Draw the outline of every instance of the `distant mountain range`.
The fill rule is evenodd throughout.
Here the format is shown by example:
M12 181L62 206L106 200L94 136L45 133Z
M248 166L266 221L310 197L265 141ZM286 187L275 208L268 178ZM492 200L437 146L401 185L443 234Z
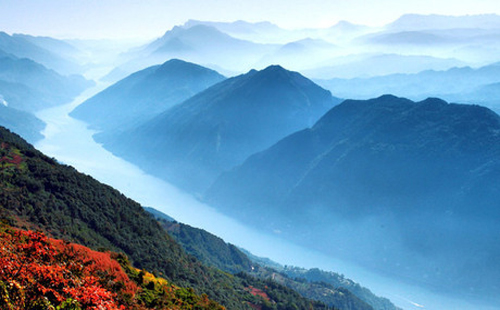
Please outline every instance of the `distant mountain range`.
M225 79L225 77L214 71L194 64L175 59L172 59L161 65L153 66L135 73L118 82L79 105L70 115L85 121L94 127L103 130L118 129L122 130L127 127L131 127L157 115L171 107L183 101L214 84Z
M312 69L300 70L306 75L314 79L331 79L332 77L348 79L377 77L394 74L416 74L422 71L433 70L446 70L455 67L464 65L465 64L457 59L446 59L428 56L416 55L384 54L386 53L376 54L360 54L337 58L319 63ZM361 88L360 92L365 91Z
M54 70L63 75L78 74L82 73L82 67L75 61L71 59L74 52L75 53L81 53L73 47L63 41L51 38L37 37L19 34L15 34L11 36L4 32L0 32L0 49L19 58L27 58L39 63L50 69Z
M186 27L176 26L154 41L130 51L127 56L130 60L112 71L105 79L113 79L122 78L125 74L129 74L136 71L165 61L174 58L196 63L216 70L224 74L229 73L248 71L266 54L274 50L275 45L255 43L250 41L235 38L211 26L203 25L194 25L191 27Z
M115 81L131 73L173 58L177 58L196 63L216 70L227 76L236 75L253 68L258 69L277 64L284 66L292 70L299 71L312 78L350 78L383 75L397 73L416 73L426 70L444 70L457 66L481 66L500 61L499 57L500 45L497 39L500 32L497 15L452 17L441 16L407 15L392 23L382 27L370 27L342 21L328 28L290 30L281 28L268 22L254 23L239 21L229 23L191 20L180 26L175 26L155 41L124 54L129 61L124 63L110 73L105 79ZM346 61L347 56L352 57L351 61ZM367 50L371 55L367 56Z
M246 74L225 80L215 85L174 107L146 123L122 133L110 133L96 136L98 140L104 142L104 146L113 152L137 164L154 174L159 175L179 186L197 192L204 190L221 172L241 163L251 154L263 150L290 133L310 126L330 108L340 101L326 91L298 73L288 71L278 66L272 66L260 71L252 70Z
M63 76L52 70L45 68L44 66L26 58L21 59L14 56L0 56L0 95L8 102L10 107L31 112L70 102L75 97L85 89L94 84L92 81L87 80L81 76Z
M500 269L494 258L500 253L500 247L492 238L500 233L494 219L500 216L497 202L500 198L499 176L500 172L500 117L489 109L477 106L450 104L436 98L418 102L392 96L384 96L379 98L365 101L347 100L333 108L312 127L291 135L264 151L253 155L240 166L221 175L206 193L205 201L226 213L271 232L278 232L295 241L331 254L355 260L367 266L427 285L443 287L473 295L477 292L488 292L489 296L499 295L494 285L499 275L495 271ZM470 249L465 253L460 250Z
M437 71L431 70L420 72L416 74L393 74L385 76L367 78L345 79L316 80L317 83L339 96L346 98L359 99L367 99L377 97L382 95L388 93L416 100L422 100L429 97L439 97L453 102L470 103L474 103L483 105L498 111L500 107L495 91L495 84L500 83L500 63L497 63L475 69L468 67L458 67L443 71Z
M38 38L22 35L10 36L4 33L0 33L0 108L2 112L0 119L0 125L4 126L19 133L26 139L33 143L42 138L40 131L45 127L44 123L31 114L40 110L69 102L84 90L95 83L86 79L82 76L78 75L65 76L26 57L30 57L53 65L57 63L61 64L65 61L30 41L38 41ZM61 41L45 38L46 44L65 45Z

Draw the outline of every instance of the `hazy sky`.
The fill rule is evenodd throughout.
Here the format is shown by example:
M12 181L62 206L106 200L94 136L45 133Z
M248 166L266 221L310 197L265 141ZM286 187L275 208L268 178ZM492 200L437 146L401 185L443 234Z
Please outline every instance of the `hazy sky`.
M175 25L183 24L188 19L223 21L245 20L253 22L267 20L286 28L325 27L330 26L341 20L345 20L360 24L373 25L382 25L390 22L407 13L459 15L493 13L500 14L500 5L498 0L177 0L0 0L0 30L9 33L22 33L60 37L127 38L146 37L150 38L159 36Z

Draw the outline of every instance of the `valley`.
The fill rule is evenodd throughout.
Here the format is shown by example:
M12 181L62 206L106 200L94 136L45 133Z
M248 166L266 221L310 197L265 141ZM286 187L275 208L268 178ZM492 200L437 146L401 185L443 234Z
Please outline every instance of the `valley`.
M37 116L48 125L43 132L44 138L35 145L37 149L65 164L71 165L81 172L92 176L98 180L115 188L144 206L152 207L172 217L180 222L204 229L222 238L226 241L248 250L256 255L269 258L283 265L296 266L307 268L317 268L339 272L372 290L375 294L389 298L399 307L415 310L422 309L422 305L431 310L452 309L475 309L476 305L463 300L436 294L413 285L403 283L389 277L369 271L359 266L322 253L293 244L276 235L270 235L257 230L221 213L192 196L161 179L147 174L136 166L114 155L105 149L92 138L95 131L88 128L86 124L73 118L68 115L76 106L104 88L106 85L97 85L80 96L70 104L38 112ZM487 310L493 309L481 308Z
M86 7L77 2L60 6L49 0L43 4L0 6L6 18L0 19L0 240L2 246L0 276L0 308L81 310L97 305L104 310L188 309L219 310L495 310L500 303L500 203L500 10L465 1L446 9L405 0L397 6L363 3L287 3L289 10L268 10L241 0L235 12L234 3L222 0L217 4L167 4L152 1L145 5L105 2ZM92 270L74 269L83 279L64 276L86 255ZM22 265L13 262L42 244L45 248ZM102 293L99 297L80 284L85 281ZM274 1L265 6L279 9Z

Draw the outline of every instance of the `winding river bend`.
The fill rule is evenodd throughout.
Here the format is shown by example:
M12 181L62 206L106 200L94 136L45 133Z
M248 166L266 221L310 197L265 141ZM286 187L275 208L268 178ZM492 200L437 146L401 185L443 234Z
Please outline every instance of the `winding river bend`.
M166 182L145 173L135 165L115 156L93 140L92 135L96 132L87 128L87 124L72 118L68 115L79 104L105 88L106 84L99 84L88 90L69 104L41 111L36 115L48 125L42 133L46 137L35 145L37 149L65 164L71 165L81 172L90 175L96 179L115 188L144 206L154 207L181 222L204 229L222 238L226 241L246 249L259 256L268 257L282 264L311 268L316 267L341 273L373 291L377 295L387 297L402 309L428 309L433 310L476 309L493 310L493 307L479 307L475 304L439 295L420 288L390 279L366 270L358 266L294 245L275 236L266 235L220 213Z

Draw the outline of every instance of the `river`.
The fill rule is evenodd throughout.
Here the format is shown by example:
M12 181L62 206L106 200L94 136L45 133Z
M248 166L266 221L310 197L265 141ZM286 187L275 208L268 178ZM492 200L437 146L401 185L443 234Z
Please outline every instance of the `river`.
M35 145L37 149L65 164L71 165L81 172L90 175L96 179L115 188L144 206L149 206L161 211L179 221L208 231L231 243L244 248L259 256L267 257L284 265L297 266L308 268L315 267L340 273L368 288L377 295L387 297L402 309L456 310L481 309L492 310L497 308L483 307L460 300L439 295L423 289L387 278L350 263L326 256L320 253L303 248L281 239L277 236L266 235L220 213L166 182L145 173L135 165L113 155L91 138L95 131L88 129L85 123L71 118L68 114L80 103L105 88L106 84L99 84L85 92L69 104L41 111L36 115L48 125L42 133L46 137Z

